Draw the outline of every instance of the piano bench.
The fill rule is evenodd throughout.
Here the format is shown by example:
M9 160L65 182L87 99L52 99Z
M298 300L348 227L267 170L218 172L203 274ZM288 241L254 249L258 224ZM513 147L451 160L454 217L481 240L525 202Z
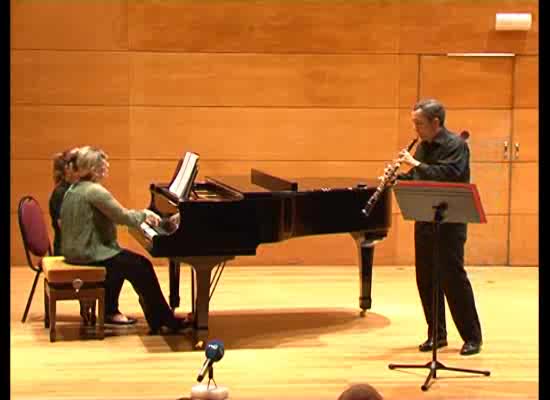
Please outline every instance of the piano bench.
M104 327L105 297L104 283L106 272L105 268L100 266L77 265L66 263L63 256L48 256L43 258L41 263L44 274L44 289L45 327L50 329L50 342L54 342L56 338L56 302L60 300L79 300L85 307L80 309L87 314L82 316L85 324L95 325L97 337L101 341L104 337ZM97 324L95 320L95 312L96 300L98 305Z

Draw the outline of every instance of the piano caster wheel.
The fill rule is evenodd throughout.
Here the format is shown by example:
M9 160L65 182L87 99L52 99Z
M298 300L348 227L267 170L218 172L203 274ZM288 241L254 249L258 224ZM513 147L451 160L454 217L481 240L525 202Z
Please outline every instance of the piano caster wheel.
M359 314L360 317L365 317L366 315L366 310L361 310Z

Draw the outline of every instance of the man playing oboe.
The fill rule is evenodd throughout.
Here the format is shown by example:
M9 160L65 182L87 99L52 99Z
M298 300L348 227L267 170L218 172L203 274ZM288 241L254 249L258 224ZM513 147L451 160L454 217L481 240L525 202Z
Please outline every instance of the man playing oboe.
M399 155L398 164L404 163L412 167L408 172L398 174L397 179L455 182L470 182L469 147L463 138L447 130L445 126L445 107L436 99L426 99L415 104L411 115L415 130L421 140L413 156L405 149ZM482 338L480 322L476 309L473 291L464 266L464 249L467 236L467 225L463 223L445 223L440 226L439 250L440 260L440 283L437 338L435 345L439 348L447 345L447 333L445 319L445 309L444 296L447 300L452 318L464 343L460 351L461 355L477 354L481 350ZM415 222L415 258L416 280L428 328L428 339L418 347L420 351L432 351L434 344L432 340L433 319L432 310L432 272L435 267L433 258L434 250L433 226L431 222Z

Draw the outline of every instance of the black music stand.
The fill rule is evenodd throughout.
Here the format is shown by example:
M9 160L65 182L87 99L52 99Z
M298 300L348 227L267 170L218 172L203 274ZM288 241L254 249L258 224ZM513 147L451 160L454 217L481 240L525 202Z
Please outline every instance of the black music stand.
M421 389L427 392L429 381L433 378L437 378L437 370L444 370L489 375L491 371L485 371L448 367L437 361L437 334L439 318L438 313L439 271L439 240L440 224L445 223L487 223L477 189L474 184L425 181L399 181L394 188L396 198L405 219L419 221L432 222L434 231L434 263L435 267L433 273L433 296L432 307L433 313L432 346L432 360L426 364L421 365L401 364L389 364L389 369L404 368L428 368L430 371Z

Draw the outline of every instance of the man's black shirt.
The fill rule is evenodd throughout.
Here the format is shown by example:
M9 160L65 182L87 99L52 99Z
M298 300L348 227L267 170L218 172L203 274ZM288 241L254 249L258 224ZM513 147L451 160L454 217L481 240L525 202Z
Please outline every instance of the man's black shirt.
M406 173L399 174L396 178L406 180L444 181L445 182L459 182L470 183L470 167L469 162L470 154L468 145L463 138L443 127L434 138L432 142L422 141L417 147L413 157L421 163L417 166L412 168ZM467 225L463 223L445 223L441 228L444 233L448 231L460 231L464 238L466 237ZM431 233L433 228L431 222L415 222L415 230Z
M398 179L413 180L442 181L447 182L470 182L470 171L469 160L470 154L468 144L458 135L449 131L444 126L431 142L423 141L418 145L413 157L421 163L406 173L398 175Z

